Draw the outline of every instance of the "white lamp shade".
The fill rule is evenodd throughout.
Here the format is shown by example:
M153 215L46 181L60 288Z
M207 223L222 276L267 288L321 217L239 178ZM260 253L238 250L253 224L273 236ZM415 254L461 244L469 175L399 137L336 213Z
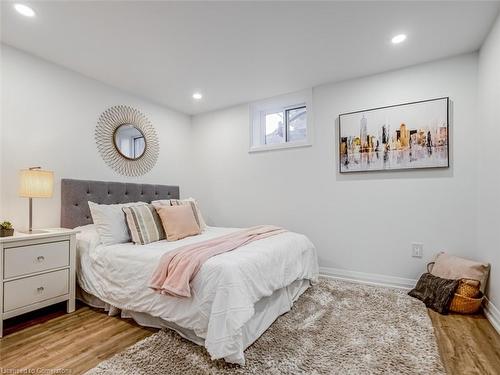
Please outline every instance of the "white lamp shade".
M19 195L20 197L35 198L48 198L52 197L53 191L53 172L44 170L36 169L30 170L20 170L20 184Z

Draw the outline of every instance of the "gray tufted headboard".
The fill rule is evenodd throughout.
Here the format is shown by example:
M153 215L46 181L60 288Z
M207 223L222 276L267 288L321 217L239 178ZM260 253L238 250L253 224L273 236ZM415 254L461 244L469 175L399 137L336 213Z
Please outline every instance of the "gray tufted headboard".
M66 228L72 228L93 223L88 204L88 200L100 204L114 204L140 201L149 202L160 199L179 199L179 186L141 184L84 180L66 179L61 179L61 227Z

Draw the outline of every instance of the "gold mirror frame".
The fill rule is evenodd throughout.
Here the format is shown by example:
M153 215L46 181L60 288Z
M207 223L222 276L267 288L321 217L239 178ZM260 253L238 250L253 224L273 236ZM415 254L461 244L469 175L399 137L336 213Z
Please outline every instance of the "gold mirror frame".
M105 163L117 172L125 176L140 176L145 174L153 168L158 158L159 152L159 141L155 130L151 123L143 113L136 109L128 106L120 105L109 108L103 112L99 118L95 131L95 139L98 150ZM125 156L116 148L114 138L116 130L124 124L132 124L137 130L143 134L145 142L145 150L141 156L136 159L131 159Z

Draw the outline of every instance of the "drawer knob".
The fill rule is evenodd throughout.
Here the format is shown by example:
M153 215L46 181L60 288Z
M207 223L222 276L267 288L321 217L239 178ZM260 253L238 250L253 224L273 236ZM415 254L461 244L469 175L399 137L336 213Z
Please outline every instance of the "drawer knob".
M40 293L42 293L44 291L44 287L42 286L41 286L37 288L37 292Z
M45 260L44 256L39 256L36 258L38 262L43 262Z

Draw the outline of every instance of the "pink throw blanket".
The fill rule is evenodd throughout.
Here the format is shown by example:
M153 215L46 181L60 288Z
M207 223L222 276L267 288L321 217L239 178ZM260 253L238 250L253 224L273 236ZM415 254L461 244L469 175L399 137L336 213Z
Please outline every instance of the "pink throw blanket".
M273 226L265 225L253 227L212 239L189 245L184 246L163 255L150 281L150 287L162 294L166 294L178 297L191 297L190 283L202 266L209 258L222 253L234 250L249 243L285 232L285 229Z

